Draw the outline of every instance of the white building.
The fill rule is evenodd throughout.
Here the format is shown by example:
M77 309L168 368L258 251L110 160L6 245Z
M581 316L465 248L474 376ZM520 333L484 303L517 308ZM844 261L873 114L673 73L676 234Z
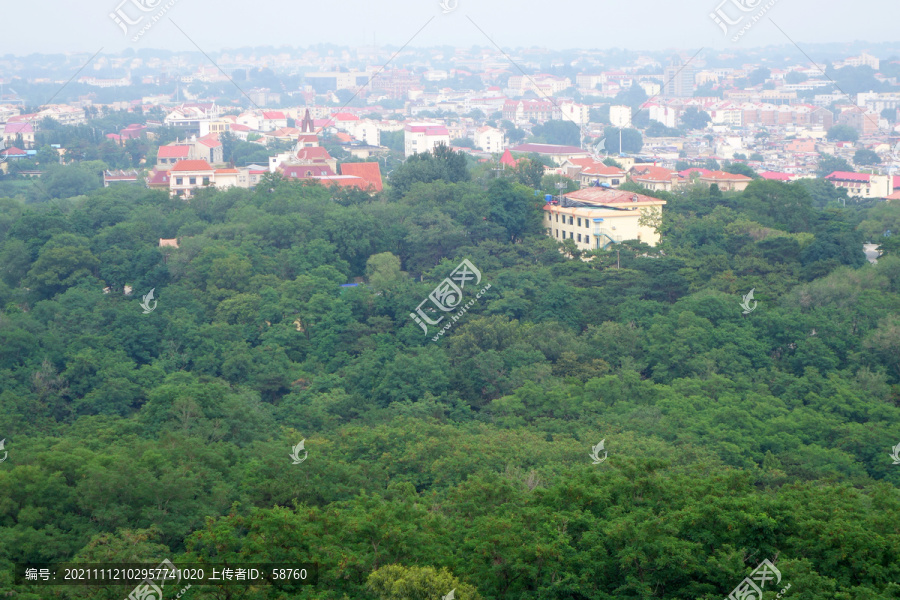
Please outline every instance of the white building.
M612 126L619 128L624 128L631 127L632 123L632 114L631 107L627 106L610 106L610 112L609 116Z
M649 119L660 122L667 127L673 128L676 127L678 112L675 108L663 105L655 104L651 104L647 107L648 109Z
M405 156L408 157L418 153L432 152L438 144L450 145L450 135L445 125L437 123L410 123L405 128Z
M496 128L485 126L476 130L474 138L476 148L492 153L501 152L505 147L505 137L502 131Z

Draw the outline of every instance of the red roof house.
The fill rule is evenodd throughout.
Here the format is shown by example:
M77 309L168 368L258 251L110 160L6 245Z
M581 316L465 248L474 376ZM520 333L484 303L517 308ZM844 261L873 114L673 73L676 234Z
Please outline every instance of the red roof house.
M340 165L341 174L355 176L361 178L367 185L365 186L376 192L380 192L383 188L379 162L364 162L362 163L344 163Z

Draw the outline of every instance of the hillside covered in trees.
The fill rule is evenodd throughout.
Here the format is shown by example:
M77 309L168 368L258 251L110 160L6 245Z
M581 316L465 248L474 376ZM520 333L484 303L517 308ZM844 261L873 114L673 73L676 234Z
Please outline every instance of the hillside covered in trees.
M32 202L0 198L0 434L9 458L0 464L0 594L16 600L125 598L125 587L42 587L12 584L14 562L318 563L318 585L289 592L266 587L193 587L183 599L438 599L455 587L456 599L536 600L721 599L766 558L776 565L792 599L881 600L900 597L900 469L889 456L900 437L900 258L890 250L873 266L861 250L900 220L896 206L847 204L822 180L786 184L756 180L741 195L696 188L665 196L661 246L626 243L587 256L542 234L539 191L449 156L406 161L384 192L373 197L269 178L253 190L204 190L188 203L141 187L112 187L76 197ZM465 258L490 286L461 317L437 342L409 316ZM296 465L288 454L303 439L308 458ZM596 465L589 454L602 439L609 457ZM740 300L753 288L758 306L745 315ZM159 238L178 238L179 248L159 248Z

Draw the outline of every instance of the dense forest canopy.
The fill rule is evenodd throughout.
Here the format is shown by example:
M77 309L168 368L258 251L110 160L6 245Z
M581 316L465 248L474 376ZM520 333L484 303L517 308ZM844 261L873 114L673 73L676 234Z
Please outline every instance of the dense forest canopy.
M725 597L766 558L776 565L792 599L900 599L900 469L888 455L900 439L900 257L889 242L876 265L865 261L863 242L879 243L900 218L897 206L848 203L825 182L782 183L756 180L740 195L698 187L667 195L656 248L630 241L588 254L544 236L540 226L542 192L522 169L502 178L449 152L411 160L396 169L385 192L371 196L268 178L255 189L203 190L188 202L140 186L93 189L82 196L0 200L0 434L9 458L0 464L0 593L19 600L126 597L126 588L13 585L12 564L31 562L318 563L318 585L289 592L268 587L193 586L183 598L308 599L312 600L438 598L455 589L456 598L613 600L650 598L709 600ZM409 316L465 258L492 287L436 342ZM295 465L288 454L303 439L309 457ZM609 456L596 465L589 454L601 439ZM753 288L757 305L745 315L740 301ZM179 239L179 248L159 247L159 238Z

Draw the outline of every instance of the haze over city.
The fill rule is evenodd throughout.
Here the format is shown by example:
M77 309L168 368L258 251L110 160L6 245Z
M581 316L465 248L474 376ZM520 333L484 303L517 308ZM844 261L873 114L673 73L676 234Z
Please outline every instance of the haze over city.
M831 4L809 0L777 0L747 36L732 44L710 17L722 0L647 0L642 2L568 1L549 4L535 0L510 1L502 0L459 0L454 10L444 14L437 0L346 1L339 3L292 2L269 0L254 2L195 0L168 0L158 5L173 5L151 34L133 46L108 17L121 4L121 0L78 2L48 0L44 2L4 2L0 10L5 28L0 53L20 54L97 51L116 52L129 47L193 51L194 45L167 19L171 18L205 51L246 46L304 46L323 43L355 46L372 44L398 47L408 41L430 18L435 17L414 41L417 46L450 45L460 47L486 44L485 36L467 18L474 20L500 47L613 48L644 50L746 47L787 44L786 34L799 44L864 41L870 45L897 41L894 18L873 18L877 15L896 16L896 3L889 0L867 0L856 3ZM761 8L772 1L745 1L747 5ZM780 32L768 19L773 19L786 33ZM729 0L725 9L735 11Z

